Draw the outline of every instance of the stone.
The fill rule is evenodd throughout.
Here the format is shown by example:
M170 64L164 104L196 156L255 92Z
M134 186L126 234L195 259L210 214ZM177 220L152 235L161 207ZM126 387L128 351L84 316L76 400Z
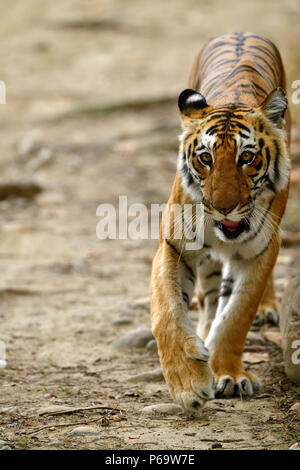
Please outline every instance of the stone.
M300 413L300 402L297 402L289 408L289 411L297 412Z
M295 383L300 384L300 274L294 278L289 280L289 283L284 293L281 304L280 329L282 337L282 345L283 351L285 372L289 379Z
M115 347L122 349L125 348L141 348L146 346L149 341L153 338L152 330L149 328L140 328L133 330L124 335L119 338L113 343Z
M213 444L212 442L211 449L215 449L222 448L222 444L219 442L214 442Z
M179 413L183 413L183 409L178 405L169 403L165 404L161 404L151 405L144 407L141 411L142 413L147 415L158 414L164 414L175 415Z
M281 333L278 331L265 331L263 334L264 338L265 338L269 341L278 345L282 344L281 343Z
M243 355L243 361L252 364L256 364L264 362L267 362L269 359L269 355L268 353L252 352L245 352Z
M151 339L148 343L147 342L146 349L152 352L158 352L158 348L157 343L155 339Z
M112 325L118 326L129 325L127 324L132 324L132 319L124 316L122 315L123 316L116 317L114 321L113 319Z
M91 426L86 425L78 427L77 427L72 430L70 434L72 435L79 436L97 435L101 433L100 432L98 428L94 426Z
M44 407L43 407L38 410L38 414L41 415L48 414L48 415L60 413L68 412L73 409L72 408L62 405L50 405L52 406Z
M127 381L135 383L142 382L147 382L160 381L164 379L164 377L161 368L159 368L152 371L146 372L145 372L132 376L127 379Z
M10 446L6 445L5 445L1 447L0 450L12 450L12 448Z
M132 303L132 308L136 309L141 308L145 308L143 309L149 310L150 308L150 297L140 297L142 298L135 299Z
M19 409L15 406L10 406L8 407L4 407L0 408L0 414L13 414L17 412L18 410Z
M250 344L261 345L265 344L265 341L263 337L259 334L255 333L251 331L249 331L246 338L246 344Z
M294 443L290 448L289 446L289 450L300 450L300 442L298 442Z

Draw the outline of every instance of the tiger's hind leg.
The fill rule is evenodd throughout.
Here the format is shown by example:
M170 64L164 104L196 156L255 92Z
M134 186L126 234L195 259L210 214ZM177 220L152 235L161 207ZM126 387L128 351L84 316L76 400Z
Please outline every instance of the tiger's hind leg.
M198 270L197 294L199 299L200 309L199 319L197 327L197 334L204 342L209 332L210 327L214 319L217 310L220 287L222 272L222 265L220 262L213 260L209 254L206 254L200 261Z
M278 325L279 321L278 304L275 293L273 273L272 273L268 280L264 293L263 297L257 311L257 313L252 326L261 326L266 323L273 325Z

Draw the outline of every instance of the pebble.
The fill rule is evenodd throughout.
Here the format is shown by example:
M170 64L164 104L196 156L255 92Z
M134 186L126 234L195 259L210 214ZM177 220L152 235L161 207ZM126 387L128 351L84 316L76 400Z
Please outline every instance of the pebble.
M12 450L12 448L10 446L6 445L5 445L1 447L0 450Z
M150 351L154 352L158 352L158 348L157 343L155 339L152 339L147 343L146 348L147 349Z
M127 379L127 381L135 383L138 382L158 381L160 381L164 379L164 377L161 368L159 368L152 371L142 373L132 376Z
M263 334L264 337L269 341L278 345L282 344L281 343L281 333L278 331L265 331Z
M247 335L246 342L246 344L258 344L260 345L265 344L265 339L260 335L251 331L249 331Z
M137 299L132 302L132 308L136 309L139 308L143 308L149 310L150 308L150 297L142 297Z
M289 411L300 412L300 402L297 402L289 408Z
M18 409L14 406L9 406L11 407L4 407L0 408L0 414L9 414L16 413Z
M258 364L260 363L269 361L269 354L267 353L249 352L245 352L243 355L243 360L248 363L253 364Z
M289 446L289 450L300 450L300 442L298 442L294 443L290 448Z
M81 427L74 428L71 432L70 434L73 435L79 436L92 435L96 435L100 434L100 432L98 428L93 426L79 426Z
M116 326L120 326L125 325L132 324L132 319L129 318L124 316L120 316L113 320L112 324Z
M60 405L51 405L53 406L43 407L38 410L38 414L41 415L47 414L51 415L53 413L63 412L67 412L72 408Z
M153 337L152 330L149 328L139 328L134 330L133 330L124 335L119 338L114 342L114 346L121 349L126 348L141 348L146 346Z
M215 449L222 448L222 444L218 442L214 442L211 446L211 449Z
M148 415L155 414L164 414L175 415L183 412L183 410L179 405L167 403L168 404L162 404L150 405L143 408L142 408L141 412L144 414Z

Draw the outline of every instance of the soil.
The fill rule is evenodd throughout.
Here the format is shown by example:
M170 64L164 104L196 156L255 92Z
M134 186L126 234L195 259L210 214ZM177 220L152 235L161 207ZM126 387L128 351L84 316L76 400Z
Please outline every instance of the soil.
M129 203L162 203L167 201L176 169L176 156L180 129L176 106L177 95L185 87L194 56L208 37L228 31L250 30L267 35L278 45L286 68L289 98L293 94L292 82L300 78L299 23L300 8L297 2L263 1L254 0L246 5L232 0L211 2L193 0L165 2L154 0L150 2L110 0L84 2L77 0L43 2L17 0L0 4L0 14L3 19L0 35L1 78L7 86L7 104L0 106L1 131L1 181L13 194L0 200L0 326L0 340L5 343L7 367L0 370L0 441L14 449L286 449L299 440L299 413L288 411L299 399L299 389L285 377L281 346L268 340L260 346L248 347L248 366L263 379L264 389L256 398L215 399L208 403L199 419L182 414L144 414L143 407L172 402L163 380L130 382L131 375L158 369L158 354L146 348L119 349L113 344L119 337L137 328L150 328L149 285L152 258L157 246L157 240L100 240L96 238L97 206L102 203L118 204L119 195L126 195ZM300 105L290 103L293 120L292 148L293 168L290 198L282 228L288 246L282 248L276 269L276 284L279 299L290 278L299 273L300 251L295 241L300 230L299 192L300 158ZM25 183L34 190L13 196L14 187ZM264 325L259 333L270 330L278 333L278 328ZM83 433L73 431L80 426L88 426ZM191 309L191 316L196 322L197 312Z

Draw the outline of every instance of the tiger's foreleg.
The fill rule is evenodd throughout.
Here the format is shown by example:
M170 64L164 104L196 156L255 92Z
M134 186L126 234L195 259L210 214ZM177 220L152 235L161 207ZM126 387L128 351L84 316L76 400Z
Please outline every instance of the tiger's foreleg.
M210 352L211 358L210 362L216 378L216 396L229 396L237 392L243 395L251 395L260 388L260 383L256 376L244 369L242 359L246 336L250 328L263 295L266 284L274 266L279 249L279 237L275 236L268 247L260 256L250 260L230 260L224 267L224 274L227 280L221 287L220 298L224 297L225 303L220 302L215 318L205 343Z
M195 413L203 405L205 401L214 397L214 378L208 362L208 353L203 343L193 329L188 314L188 306L193 293L196 276L196 270L190 265L172 242L162 240L158 251L154 259L151 280L151 316L153 333L157 341L159 354L162 368L169 390L173 398L185 409L191 413Z

